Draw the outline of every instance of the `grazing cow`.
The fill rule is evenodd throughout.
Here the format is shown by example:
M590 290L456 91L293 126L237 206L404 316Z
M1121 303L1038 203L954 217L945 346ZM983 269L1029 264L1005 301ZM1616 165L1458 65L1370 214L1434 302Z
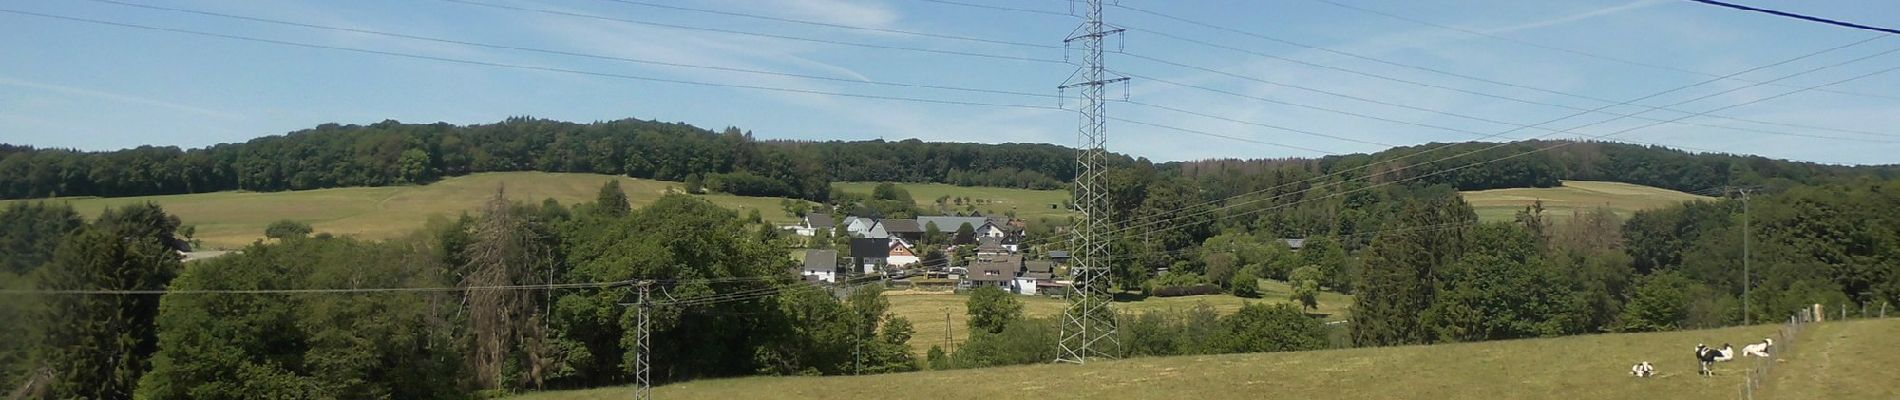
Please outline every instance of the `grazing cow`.
M1716 351L1702 344L1698 344L1695 350L1699 368L1699 375L1709 376L1713 376L1713 366L1716 359L1720 354Z
M1711 349L1710 351L1716 353L1713 361L1720 362L1724 362L1734 360L1734 350L1732 346L1726 343L1724 343L1722 348L1718 350Z
M1634 365L1631 370L1632 375L1638 377L1650 377L1654 375L1654 368L1648 361L1643 361L1638 364Z
M1773 343L1772 338L1765 338L1763 343L1749 344L1743 348L1743 355L1748 356L1769 357L1768 350L1772 347Z

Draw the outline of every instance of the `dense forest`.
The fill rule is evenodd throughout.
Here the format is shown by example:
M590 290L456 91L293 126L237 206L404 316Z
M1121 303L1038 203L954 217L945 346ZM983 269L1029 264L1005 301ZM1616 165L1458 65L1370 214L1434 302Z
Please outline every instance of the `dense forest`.
M18 199L63 196L131 196L240 190L271 191L426 183L445 177L492 171L587 172L696 183L707 189L737 194L827 200L831 181L927 182L1040 189L1062 189L1075 175L1074 150L1057 145L940 143L915 141L808 142L758 140L738 127L715 131L684 124L631 119L583 124L519 117L490 125L404 124L392 120L368 125L327 124L282 135L193 149L152 146L105 152L86 152L0 144L0 198ZM1614 180L1692 192L1725 185L1780 183L1810 184L1849 175L1900 177L1900 168L1835 166L1719 154L1695 154L1664 148L1612 143L1529 142L1432 144L1390 149L1379 153L1278 160L1217 160L1156 164L1116 154L1113 164L1150 166L1170 175L1202 180L1241 180L1207 188L1237 193L1252 190L1245 181L1262 172L1325 175L1336 181L1361 178L1374 182L1413 179L1468 190L1514 187L1550 187L1562 180ZM1471 162L1495 160L1477 167L1462 167ZM1521 154L1545 146L1551 150Z
M586 172L701 183L708 189L742 195L771 196L826 200L831 180L933 182L1046 189L1059 188L1074 175L1073 153L1061 146L1033 144L991 145L884 141L811 143L755 140L750 133L729 127L719 133L683 124L628 120L582 124L514 117L497 124L463 126L385 122L365 126L328 124L283 135L189 150L149 146L109 152L85 152L0 145L0 198L29 198L59 196L129 196L210 192L230 190L271 191L425 183L444 177L495 171Z

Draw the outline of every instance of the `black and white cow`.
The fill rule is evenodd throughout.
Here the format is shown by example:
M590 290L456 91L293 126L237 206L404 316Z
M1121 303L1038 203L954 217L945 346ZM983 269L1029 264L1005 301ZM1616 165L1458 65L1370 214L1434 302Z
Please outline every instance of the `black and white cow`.
M1703 344L1698 344L1695 349L1695 354L1698 361L1700 375L1709 376L1713 376L1713 367L1717 359L1722 354L1714 349L1709 348Z
M1743 348L1743 355L1748 356L1769 357L1768 350L1772 347L1773 343L1772 338L1765 338L1763 343L1749 344Z
M1632 367L1631 372L1633 376L1640 377L1652 377L1654 374L1654 368L1648 361L1642 361Z

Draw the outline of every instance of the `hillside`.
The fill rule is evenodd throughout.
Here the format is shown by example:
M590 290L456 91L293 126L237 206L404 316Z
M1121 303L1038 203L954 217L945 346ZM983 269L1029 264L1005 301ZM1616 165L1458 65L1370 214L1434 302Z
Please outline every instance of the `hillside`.
M1481 220L1490 221L1510 220L1516 212L1539 200L1543 201L1548 214L1558 221L1567 220L1577 209L1586 211L1599 207L1607 207L1626 219L1636 211L1661 208L1692 200L1709 200L1714 198L1659 188L1625 183L1596 181L1562 181L1562 186L1549 188L1519 188L1497 189L1461 192L1466 201L1471 204Z
M582 173L507 172L472 174L418 186L365 187L258 193L240 191L194 194L107 198L58 198L49 200L68 202L87 217L96 216L103 208L152 201L180 218L185 225L197 225L197 236L209 248L237 249L263 237L265 226L275 221L287 219L310 222L317 231L375 239L401 236L422 227L431 215L452 215L476 209L500 188L512 199L537 203L551 197L567 205L593 200L603 182L616 178L635 206L656 201L667 189L683 187L681 183ZM714 194L699 197L743 213L757 208L767 220L785 222L793 220L780 209L779 198L751 197Z
M1077 366L1046 364L996 368L845 377L762 377L697 381L656 387L654 398L679 399L775 398L780 399L945 399L1055 399L1256 398L1269 393L1292 398L1384 399L1735 399L1743 376L1737 363L1719 364L1715 378L1698 377L1689 350L1697 343L1738 343L1773 332L1774 325L1708 330L1637 334L1610 334L1496 342L1299 352L1128 359ZM1806 333L1797 352L1781 364L1785 380L1804 379L1801 373L1823 376L1810 385L1830 385L1832 392L1802 391L1809 397L1836 399L1887 399L1893 395L1889 368L1899 351L1890 335L1873 334L1900 330L1900 319L1828 323ZM515 397L520 400L575 400L624 398L630 392L624 388L542 393ZM1657 366L1658 377L1642 381L1628 376L1629 365L1646 360ZM1802 387L1784 382L1791 391ZM1084 377L1094 382L1077 384Z
M1043 217L1065 217L1071 214L1060 206L1072 198L1065 190L1038 190L992 187L973 187L934 183L900 183L896 185L908 191L919 207L928 210L936 210L936 200L943 196L967 198L965 206L948 205L952 211L967 211L970 207L987 215L1002 214L1014 210L1019 218L1035 221ZM872 182L842 182L833 184L834 190L856 193L869 194L878 183Z
M931 345L942 345L946 327L946 313L952 344L962 343L968 336L966 304L969 296L939 292L908 291L885 292L891 305L890 312L908 319L914 324L915 335L910 344L917 355L925 354ZM1261 297L1257 299L1244 298L1226 294L1176 297L1152 297L1119 301L1112 306L1118 311L1138 313L1156 310L1185 310L1205 304L1222 314L1232 313L1248 302L1289 303L1290 288L1283 281L1261 280ZM1060 315L1068 304L1060 298L1036 296L1021 296L1026 316L1044 317ZM1318 297L1319 307L1315 313L1326 314L1327 321L1343 321L1352 300L1351 296L1322 291Z

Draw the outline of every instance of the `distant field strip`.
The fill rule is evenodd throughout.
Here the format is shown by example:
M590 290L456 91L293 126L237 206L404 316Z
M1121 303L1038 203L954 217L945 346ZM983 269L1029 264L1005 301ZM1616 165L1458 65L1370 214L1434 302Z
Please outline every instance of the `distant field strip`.
M49 200L68 202L84 215L95 216L105 208L149 201L157 203L189 225L197 225L197 237L213 248L237 249L263 237L264 228L276 220L289 219L311 223L317 231L375 239L398 237L420 229L432 214L452 216L477 209L498 190L504 190L510 199L538 204L549 197L568 205L594 200L600 186L608 180L618 180L635 207L653 202L671 188L685 187L681 183L628 178L623 176L576 173L509 172L486 173L450 178L429 185L345 188L279 192L233 192L114 198L62 198ZM697 196L742 213L756 208L767 220L782 223L794 220L780 209L779 198L746 197L717 194Z
M1710 200L1714 198L1653 187L1615 182L1583 181L1563 181L1561 187L1547 188L1513 188L1463 192L1463 197L1475 209L1481 220L1492 221L1511 220L1516 212L1540 200L1544 203L1547 215L1560 221L1569 219L1575 210L1587 211L1600 207L1607 208L1626 218L1637 211L1662 208L1693 200Z

